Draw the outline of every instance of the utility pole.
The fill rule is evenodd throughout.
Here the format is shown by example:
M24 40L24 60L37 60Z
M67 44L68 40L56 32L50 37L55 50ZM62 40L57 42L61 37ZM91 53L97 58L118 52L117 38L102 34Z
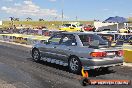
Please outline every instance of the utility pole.
M63 8L62 10L62 24L63 26L63 21L64 15Z
M64 15L64 9L63 11L64 5L64 0L62 0L62 12L61 10L62 16L62 26L64 22L63 23Z
M77 16L75 17L76 21L78 21L78 17Z

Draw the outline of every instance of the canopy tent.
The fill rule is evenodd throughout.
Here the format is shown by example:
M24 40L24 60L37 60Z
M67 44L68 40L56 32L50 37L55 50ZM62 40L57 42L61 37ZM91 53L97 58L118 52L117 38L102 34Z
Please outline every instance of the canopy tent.
M123 17L116 16L114 17L110 17L103 22L113 23L117 23L117 31L119 29L118 26L119 23L127 23L129 21L127 19Z

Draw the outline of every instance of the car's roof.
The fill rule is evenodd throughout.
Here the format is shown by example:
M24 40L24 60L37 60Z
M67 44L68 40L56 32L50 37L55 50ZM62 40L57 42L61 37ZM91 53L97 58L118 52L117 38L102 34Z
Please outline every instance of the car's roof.
M96 32L61 32L64 34L75 34L79 35L84 34L96 34Z
M79 35L92 34L119 34L117 33L111 33L113 32L108 33L96 32L59 32L62 34L72 34Z

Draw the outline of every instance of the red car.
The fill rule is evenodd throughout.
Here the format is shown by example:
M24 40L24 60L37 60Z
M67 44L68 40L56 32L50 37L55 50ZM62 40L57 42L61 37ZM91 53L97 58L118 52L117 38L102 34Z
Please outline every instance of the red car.
M91 25L84 25L83 28L85 31L95 31L95 27Z

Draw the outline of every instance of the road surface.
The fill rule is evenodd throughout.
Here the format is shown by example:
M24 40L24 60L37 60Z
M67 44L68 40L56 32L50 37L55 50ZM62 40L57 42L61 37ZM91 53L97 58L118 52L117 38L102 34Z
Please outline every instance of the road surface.
M9 43L4 43L0 42L0 88L85 88L82 86L81 86L79 81L78 79L82 76L70 73L66 67L61 66L44 62L43 61L38 63L34 62L31 57L29 52L30 48L25 47L17 45L7 44ZM115 67L110 70L111 71L106 72L102 72L90 71L90 75L89 79L123 79L132 80L132 67L118 66L120 67ZM132 85L89 85L85 87L87 88L114 88L112 87L119 88L132 88Z

